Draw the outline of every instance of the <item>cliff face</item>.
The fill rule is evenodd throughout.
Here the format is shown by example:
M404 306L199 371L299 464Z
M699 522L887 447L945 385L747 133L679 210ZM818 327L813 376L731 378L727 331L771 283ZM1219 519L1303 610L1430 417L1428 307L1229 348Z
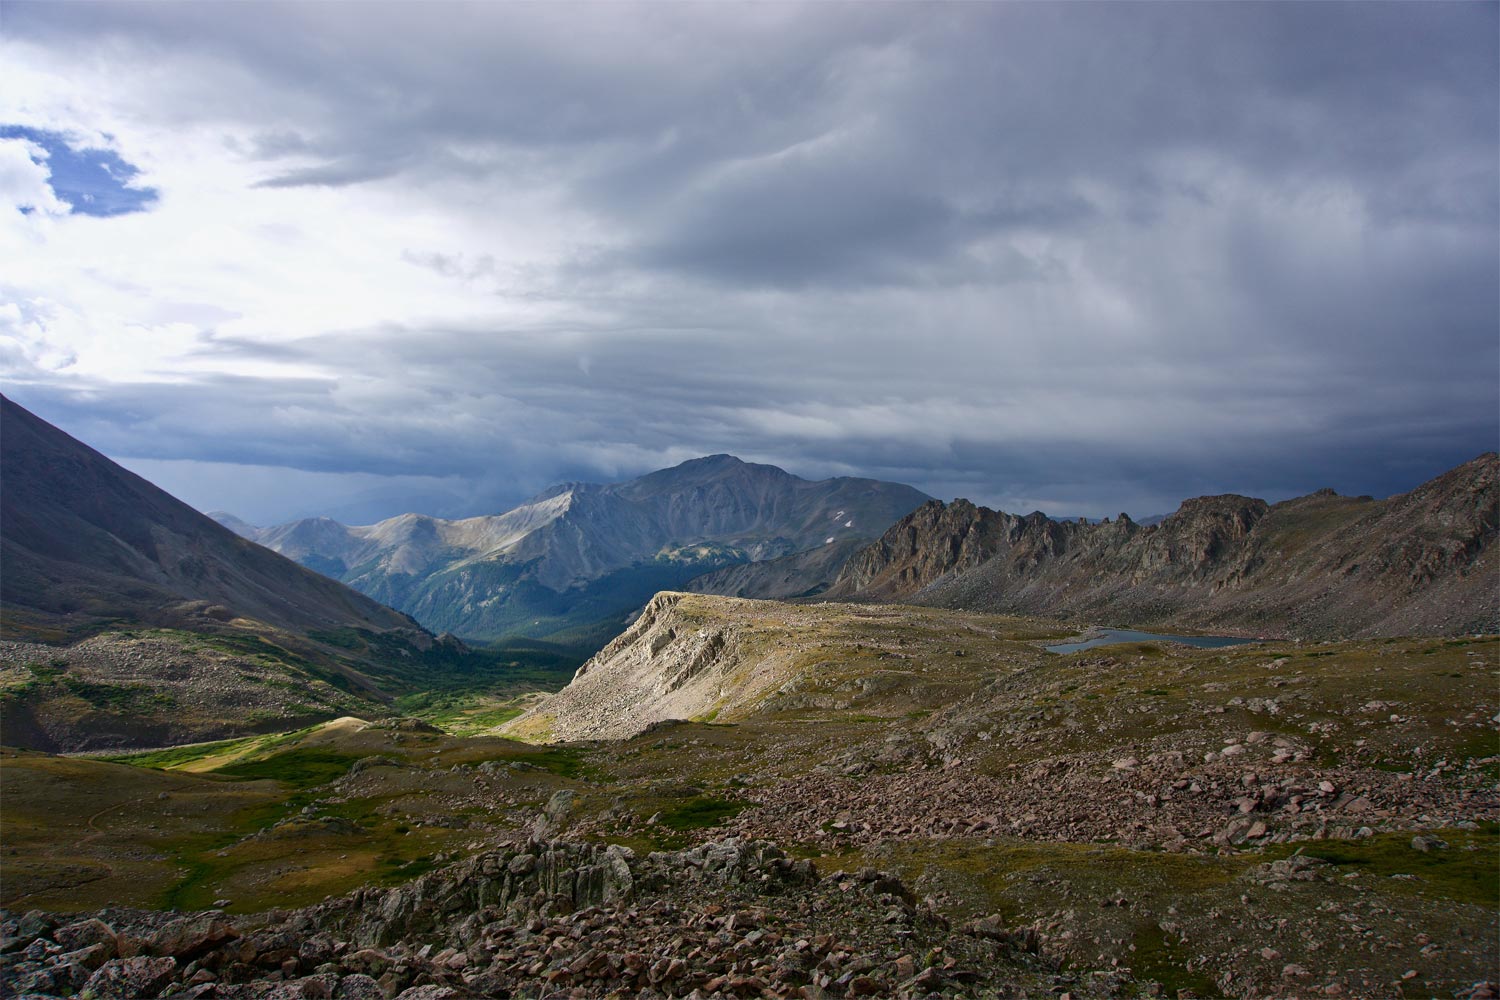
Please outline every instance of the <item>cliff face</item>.
M1500 459L1490 452L1406 494L1383 500L1341 497L1327 490L1273 505L1252 498L1230 495L1192 499L1158 525L1143 528L1124 516L1096 525L1051 521L1038 514L1021 517L977 507L966 501L926 503L849 561L826 596L838 599L905 602L984 611L1098 618L1139 625L1175 624L1264 634L1315 637L1459 633L1500 629L1500 583L1493 551L1500 511Z

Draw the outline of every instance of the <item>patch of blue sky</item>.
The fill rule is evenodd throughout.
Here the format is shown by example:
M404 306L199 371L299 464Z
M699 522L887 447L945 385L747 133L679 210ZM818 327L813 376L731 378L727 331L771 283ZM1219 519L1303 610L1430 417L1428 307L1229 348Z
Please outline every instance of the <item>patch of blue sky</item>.
M109 217L147 210L158 198L158 189L131 184L141 171L112 150L101 148L71 145L65 134L15 125L0 125L0 139L24 139L46 151L51 186L57 197L70 206L73 213L102 217Z

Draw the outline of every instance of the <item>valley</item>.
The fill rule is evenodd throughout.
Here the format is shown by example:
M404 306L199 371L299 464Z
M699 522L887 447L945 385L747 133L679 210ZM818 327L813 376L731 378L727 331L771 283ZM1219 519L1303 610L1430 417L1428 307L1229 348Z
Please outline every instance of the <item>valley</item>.
M1500 0L1355 2L552 2L0 1L0 1000L1500 1000Z
M28 998L268 1000L475 1000L479 998L1176 997L1494 997L1500 970L1500 639L1495 624L1496 457L1490 454L1385 502L1320 494L1274 505L1239 497L1197 498L1150 528L1123 519L1091 525L927 501L868 480L807 481L717 455L611 487L563 487L522 511L472 523L410 517L376 525L380 587L415 587L458 624L525 614L546 635L475 644L403 614L228 530L6 401L3 614L0 626L0 994ZM824 535L864 498L894 522L875 540ZM360 534L328 521L285 533L321 545ZM576 520L606 507L624 519Z
M522 642L475 650L449 634L435 635L406 616L228 530L1 396L0 478L4 486L0 517L0 732L6 745L53 751L140 747L281 732L352 713L387 713L399 697L458 689L472 694L507 696L562 685L583 657L548 645Z

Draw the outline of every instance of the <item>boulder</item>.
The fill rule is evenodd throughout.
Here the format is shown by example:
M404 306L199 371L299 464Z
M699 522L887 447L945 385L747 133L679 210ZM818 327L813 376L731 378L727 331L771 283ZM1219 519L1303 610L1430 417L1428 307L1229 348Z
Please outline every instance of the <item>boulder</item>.
M96 1000L140 1000L157 997L161 991L173 981L177 968L177 961L170 957L137 956L132 958L110 960L93 973L82 990Z
M378 983L375 979L363 974L345 975L339 980L333 994L333 1000L385 1000L385 996Z
M238 934L222 914L210 911L188 915L171 920L152 935L149 941L151 950L154 954L174 957L180 960L187 961L206 953L226 942L237 938Z
M55 941L69 951L74 951L105 942L113 949L116 945L116 935L112 928L96 917L70 923L58 928L53 936Z

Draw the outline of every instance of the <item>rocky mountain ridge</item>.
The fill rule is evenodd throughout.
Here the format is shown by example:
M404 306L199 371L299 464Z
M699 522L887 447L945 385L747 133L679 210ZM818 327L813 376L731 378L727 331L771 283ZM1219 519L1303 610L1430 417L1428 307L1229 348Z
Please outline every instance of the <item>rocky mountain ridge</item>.
M657 591L677 586L706 571L730 564L768 559L850 539L870 539L927 498L909 486L843 477L811 483L772 466L747 463L728 455L714 455L617 484L564 483L503 514L452 521L410 513L369 526L347 526L321 517L263 529L236 526L267 546L412 615L430 627L482 639L514 634L544 636L619 618L636 609Z
M732 598L688 598L681 594L665 592L654 596L631 626L582 666L568 686L502 730L507 733L558 740L628 738L660 721L699 717L715 710L726 695L736 705L749 701L780 677L775 664L748 664L742 646L743 629L737 612L744 612L746 603ZM715 619L700 626L695 614L706 613Z
M1155 526L1139 526L1125 515L1094 525L992 511L965 501L926 503L848 561L825 596L831 599L914 603L993 612L1099 619L1145 627L1171 624L1260 635L1319 637L1484 632L1500 629L1500 568L1495 564L1494 543L1500 528L1500 458L1490 452L1402 495L1383 500L1342 497L1329 490L1275 504L1236 495L1195 498Z

